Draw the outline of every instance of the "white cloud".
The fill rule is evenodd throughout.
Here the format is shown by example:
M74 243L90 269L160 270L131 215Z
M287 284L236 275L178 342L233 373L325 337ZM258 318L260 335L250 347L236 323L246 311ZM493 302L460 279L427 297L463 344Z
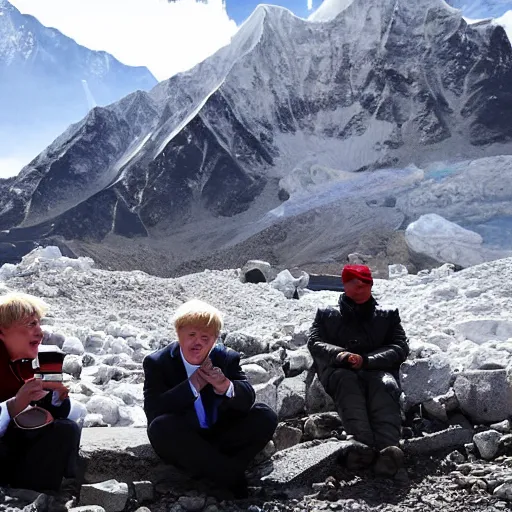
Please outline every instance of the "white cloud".
M496 19L495 21L500 25L502 25L506 32L510 41L511 41L512 44L512 10L505 12L505 14L501 17Z
M235 22L229 18L225 8L224 0L209 0L205 3L200 0L178 0L170 4L165 0L10 0L21 12L31 14L36 17L45 25L55 27L81 44L95 50L105 50L127 65L146 65L159 80L166 79L176 73L190 68L227 44L237 29Z
M313 0L307 0L307 6L308 10L312 10L313 8Z
M29 164L29 158L24 159L16 157L0 157L0 178L6 178L17 175L25 165Z

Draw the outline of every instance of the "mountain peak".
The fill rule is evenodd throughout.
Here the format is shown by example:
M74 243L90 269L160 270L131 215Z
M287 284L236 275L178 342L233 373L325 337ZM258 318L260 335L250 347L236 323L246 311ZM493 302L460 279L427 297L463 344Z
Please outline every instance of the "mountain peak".
M356 8L365 6L374 8L378 6L379 2L364 0L325 0L318 9L309 17L309 21L322 22L331 21L344 11L348 9L352 5ZM405 8L409 9L411 8L424 9L430 7L441 7L453 12L457 11L443 0L416 0L412 3L407 0L386 0L380 3L383 8L388 8L392 6L396 9Z

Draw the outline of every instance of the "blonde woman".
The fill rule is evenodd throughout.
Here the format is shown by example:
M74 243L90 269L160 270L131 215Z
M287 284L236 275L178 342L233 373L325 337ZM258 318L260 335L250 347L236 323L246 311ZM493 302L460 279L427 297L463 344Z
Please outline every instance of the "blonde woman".
M46 306L39 298L26 294L14 293L0 297L0 485L44 491L54 491L59 489L63 476L71 477L78 452L80 429L76 422L68 419L72 408L67 389L62 382L47 382L35 377L32 362L37 356L43 336L40 321L46 312ZM22 420L28 410L34 413L28 422Z

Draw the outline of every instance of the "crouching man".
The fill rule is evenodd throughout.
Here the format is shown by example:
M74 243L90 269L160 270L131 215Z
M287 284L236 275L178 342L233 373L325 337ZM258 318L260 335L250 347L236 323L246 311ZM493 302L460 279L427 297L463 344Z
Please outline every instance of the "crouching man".
M339 298L339 309L329 308L318 310L309 335L308 347L313 357L320 382L334 401L346 432L371 449L353 450L347 457L347 465L357 469L375 462L374 471L383 476L394 476L403 466L403 454L398 446L401 435L401 414L399 400L398 370L409 354L408 342L402 326L398 311L379 308L371 292L373 281L370 269L362 265L346 265L341 273L345 292Z
M39 299L30 295L13 293L0 297L0 486L4 485L41 491L57 491L64 477L74 477L80 439L80 428L76 421L81 419L84 411L82 405L68 399L68 390L62 382L46 381L41 378L35 378L33 362L38 356L43 334L40 322L46 311L46 305Z
M182 305L175 313L174 326L179 340L146 357L143 364L145 374L144 393L144 407L148 422L148 437L157 454L166 462L187 470L194 475L207 477L221 487L231 490L237 499L247 497L247 484L244 473L249 463L272 437L277 425L277 415L265 404L255 404L255 392L240 367L240 354L216 343L222 324L221 314L217 309L202 301L192 300Z

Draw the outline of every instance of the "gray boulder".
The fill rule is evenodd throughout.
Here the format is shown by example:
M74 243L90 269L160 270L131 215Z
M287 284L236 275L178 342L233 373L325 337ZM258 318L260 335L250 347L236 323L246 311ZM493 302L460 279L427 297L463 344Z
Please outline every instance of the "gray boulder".
M282 292L286 298L291 299L298 294L300 296L302 291L306 288L309 283L309 275L302 271L300 277L296 278L291 274L289 270L282 270L270 284L274 288Z
M335 412L325 412L327 413L316 414L309 416L304 425L304 437L309 440L318 439L327 439L333 436L333 432L337 433L342 430L342 423L339 415Z
M74 355L67 355L64 360L63 365L63 372L68 374L72 376L76 379L79 379L81 375L83 367L82 363L82 359L78 356Z
M242 353L246 356L251 356L268 351L268 344L264 343L260 338L240 332L229 332L224 341L224 345L238 352Z
M494 490L493 495L497 497L508 501L512 501L512 482L506 482L499 486Z
M300 443L303 434L301 430L297 428L282 423L278 425L273 438L275 447L278 452L296 445Z
M254 388L256 396L256 401L267 405L276 412L278 409L278 385L280 381L281 383L282 378L273 378L268 382L263 384L255 385Z
M311 383L306 390L306 412L309 414L332 411L336 410L335 404L331 397L327 394L315 373L315 374Z
M66 338L61 348L66 354L82 356L85 351L82 342L76 337L70 337Z
M305 379L305 374L300 375L292 378L284 379L277 388L277 413L279 419L283 419L292 418L302 414L305 409L306 386Z
M454 384L454 390L462 411L476 423L489 423L498 422L506 419L512 415L512 393L511 384L507 374L507 370L472 370L466 371L458 375Z
M271 376L268 371L261 366L257 364L252 363L250 364L246 364L241 366L242 369L247 377L247 378L252 385L261 384L265 383L269 381Z
M447 358L441 355L435 355L427 359L419 359L406 362L402 364L400 371L400 383L405 396L404 406L406 410L415 405L445 394L449 391L454 377L452 369Z
M269 263L261 260L249 260L241 269L240 276L241 283L252 282L250 283L265 282L270 283L276 276L276 272Z
M243 360L244 365L252 364L256 364L260 366L268 372L271 378L279 378L283 379L285 376L283 368L283 365L286 352L283 349L282 351L260 354L253 356Z
M295 376L303 372L312 368L313 364L313 359L309 351L306 347L295 350L287 350L285 362L287 363L287 376Z
M491 460L497 455L499 448L499 444L502 437L502 434L494 430L490 430L482 432L474 434L473 441L478 450L481 457L486 460Z
M120 512L124 510L128 499L128 485L125 483L121 483L114 479L99 483L84 485L81 487L80 498L80 505L97 505L105 509L106 512Z

